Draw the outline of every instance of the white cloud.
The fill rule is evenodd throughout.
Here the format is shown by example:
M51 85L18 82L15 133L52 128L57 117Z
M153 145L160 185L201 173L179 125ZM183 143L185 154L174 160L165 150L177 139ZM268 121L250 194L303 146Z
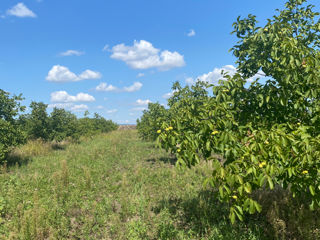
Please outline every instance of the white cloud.
M106 44L102 50L103 51L109 51L109 45L107 43L107 46Z
M195 36L196 34L194 30L192 29L191 28L187 35L189 37Z
M257 78L261 78L265 77L265 73L261 70L259 70L257 74L247 80L248 82L252 82L256 80Z
M118 89L112 85L108 85L107 83L102 82L95 88L97 92L98 91L104 91L106 92L111 91L115 91Z
M117 121L119 124L127 124L131 121L127 120L121 120Z
M119 44L111 48L112 53L111 58L123 61L132 68L136 69L140 69L157 68L164 71L177 67L181 67L185 65L184 57L177 52L172 52L165 50L161 52L160 49L154 48L152 44L144 40L134 41L133 46L127 46L124 44Z
M136 105L143 106L143 105L147 105L152 102L148 99L146 100L139 99L136 101Z
M185 82L190 85L194 84L195 81L194 80L192 77L189 77L185 79Z
M84 93L79 93L75 96L73 96L69 95L66 91L58 91L51 93L51 102L65 103L76 102L91 102L95 101L95 98L92 96L88 94Z
M142 111L148 109L145 107L135 107L137 108L132 108L131 111Z
M52 68L48 73L47 77L46 78L47 81L58 82L72 82L84 80L93 79L97 79L101 78L101 74L99 72L95 72L91 70L86 70L79 75L76 74L70 71L67 67L58 65L56 65L52 67Z
M228 72L228 74L233 75L237 72L236 68L232 65L227 65L221 68L214 68L213 71L210 72L202 75L197 78L198 80L206 82L213 84L218 84L218 81L224 77L221 74L222 69L225 73Z
M91 70L86 70L80 74L79 77L82 80L93 79L97 79L101 78L101 74L99 72L95 72Z
M35 13L30 10L27 6L20 2L10 9L7 10L6 14L9 15L10 15L23 18L24 17L30 17L34 18L37 17Z
M102 82L97 86L96 86L95 90L98 91L107 92L111 91L122 92L134 92L140 90L143 85L142 83L138 82L134 82L133 85L127 87L123 87L123 89L119 89L119 88L112 85L108 85L107 83L103 82Z
M48 108L62 108L67 109L73 106L73 103L56 103L52 104L50 104L49 103Z
M77 75L69 70L68 68L63 66L57 65L56 65L52 67L52 68L49 72L46 78L47 81L60 82L78 81L79 79Z
M203 81L208 83L217 85L219 81L219 80L223 79L223 75L221 73L222 70L226 73L232 76L237 73L237 70L235 66L231 65L226 65L221 68L214 68L213 71L210 72L197 77L197 79L196 80ZM255 80L260 77L260 78L265 74L261 71L259 71L256 75L246 80L249 82L251 82ZM188 78L185 80L187 84L191 84L191 85L195 83L195 81L193 78Z
M95 108L99 109L103 109L105 108L101 105L100 105Z
M81 105L75 105L71 107L71 110L74 111L79 112L88 110L90 108L88 106L84 104L79 104Z
M85 53L80 51L74 50L68 50L64 52L62 52L58 55L63 56L80 56L84 54Z
M89 109L89 107L87 105L83 104L76 105L73 103L52 103L54 104L50 104L49 103L48 108L60 108L73 111L78 112L84 111Z
M106 113L108 114L112 114L117 112L119 110L115 109L110 109L112 110L107 110Z
M124 87L123 91L128 92L134 92L140 90L143 85L142 83L138 82L134 82L134 84L128 87Z
M162 96L163 98L167 99L173 96L174 93L178 91L172 91L168 93L167 93Z
M137 77L142 77L146 75L143 73L138 73Z

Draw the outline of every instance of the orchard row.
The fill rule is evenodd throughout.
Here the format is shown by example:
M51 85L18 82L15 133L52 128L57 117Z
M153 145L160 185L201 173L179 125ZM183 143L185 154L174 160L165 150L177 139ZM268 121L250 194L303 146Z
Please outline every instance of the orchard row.
M45 141L55 141L59 142L68 139L76 141L82 136L88 136L100 133L108 132L117 129L118 125L110 120L107 120L96 113L92 119L86 116L82 118L77 118L77 116L64 109L56 108L48 115L47 108L47 104L40 102L32 102L30 105L31 112L27 114L23 114L26 106L21 106L20 102L23 98L20 96L10 96L10 94L0 89L0 163L6 160L6 158L10 151L16 146L24 143L29 139L41 139Z
M229 205L231 222L237 219L243 220L246 213L261 212L261 206L255 196L256 191L278 187L289 190L293 196L300 195L304 197L307 204L313 209L320 206L320 33L319 14L313 11L313 6L307 4L307 0L289 0L286 4L286 8L268 20L266 26L258 27L256 17L251 15L244 19L238 18L233 25L235 34L239 40L231 50L236 58L238 73L231 75L225 73L217 86L199 81L193 86L182 87L176 82L173 87L173 95L169 100L166 108L157 103L151 104L138 122L137 128L141 137L148 140L157 140L159 145L176 156L178 165L191 167L202 161L212 161L213 169L212 176L205 181L215 190L216 197ZM263 75L263 80L258 79L248 85L248 80L257 74Z

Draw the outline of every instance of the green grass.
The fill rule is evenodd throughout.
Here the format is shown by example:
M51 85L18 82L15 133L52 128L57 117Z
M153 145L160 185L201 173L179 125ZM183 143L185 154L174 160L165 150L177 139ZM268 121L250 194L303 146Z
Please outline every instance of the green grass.
M315 214L307 211L303 207L290 215L281 207L288 203L292 209L302 204L289 199L279 202L278 209L273 204L277 199L268 203L262 215L249 216L245 222L233 225L229 223L226 207L214 199L211 189L203 187L203 181L210 173L210 163L203 163L192 169L179 169L174 166L174 159L151 143L139 141L136 130L124 130L96 136L92 139L88 139L79 144L68 144L65 149L45 151L39 155L27 158L28 162L23 164L23 149L28 149L27 145L21 148L19 164L2 170L0 177L0 239L169 239L281 239L314 239L319 233L319 223ZM272 194L285 199L283 192ZM304 221L306 226L301 227Z

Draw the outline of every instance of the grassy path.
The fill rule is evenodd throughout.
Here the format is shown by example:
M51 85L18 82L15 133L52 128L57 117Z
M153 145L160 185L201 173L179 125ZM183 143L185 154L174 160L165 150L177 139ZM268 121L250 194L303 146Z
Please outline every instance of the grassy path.
M44 156L34 157L28 164L12 168L6 173L0 174L0 239L158 239L265 239L262 233L264 228L257 222L239 223L232 227L226 219L226 213L221 205L211 198L210 191L203 188L202 183L206 175L210 174L210 165L201 163L197 168L180 170L175 167L171 158L163 151L154 147L153 143L141 142L138 138L135 130L114 131L106 135L100 135L79 144L68 145L66 149L54 151Z

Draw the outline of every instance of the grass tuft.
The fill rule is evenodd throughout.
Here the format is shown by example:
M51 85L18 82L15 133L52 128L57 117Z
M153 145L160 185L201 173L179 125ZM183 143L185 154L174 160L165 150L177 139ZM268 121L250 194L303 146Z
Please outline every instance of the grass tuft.
M204 162L191 169L183 169L174 167L175 159L151 143L142 142L138 139L136 130L121 130L85 139L80 144L71 143L65 144L62 149L40 141L31 142L14 152L21 158L21 164L9 166L9 171L1 171L0 176L0 239L147 239L181 240L194 239L237 239L241 240L274 239L319 239L319 211L311 212L303 204L303 197L294 199L280 189L255 193L255 197L261 202L264 208L261 215L246 216L245 222L239 222L234 225L229 224L227 207L214 198L214 190L202 187L204 179L211 174L211 164ZM22 164L25 158L28 158L28 164Z

